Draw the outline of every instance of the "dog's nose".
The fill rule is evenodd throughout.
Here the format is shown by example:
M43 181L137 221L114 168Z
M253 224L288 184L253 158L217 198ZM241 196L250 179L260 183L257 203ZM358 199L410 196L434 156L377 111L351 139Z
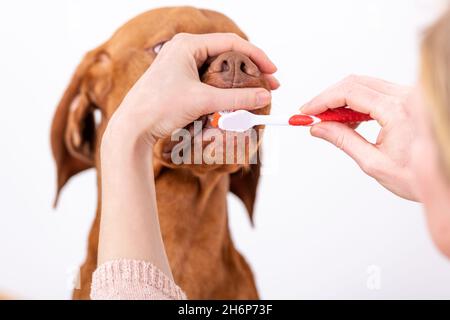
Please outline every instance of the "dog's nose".
M238 52L232 51L231 52L227 52L220 55L211 63L209 70L215 73L219 73L223 80L231 81L235 84L244 82L250 77L259 77L261 73L256 65L246 56Z

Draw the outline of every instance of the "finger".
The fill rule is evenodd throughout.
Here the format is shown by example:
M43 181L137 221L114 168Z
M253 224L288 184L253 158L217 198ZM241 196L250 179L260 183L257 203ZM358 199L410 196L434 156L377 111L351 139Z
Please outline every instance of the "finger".
M279 88L280 87L280 83L277 78L270 74L264 74L264 77L267 81L271 90L275 90Z
M333 122L329 122L327 123L321 123L316 125L311 128L311 134L316 137L326 140L342 150L347 154L368 174L372 176L375 175L378 169L382 169L383 159L381 152L372 144L365 139L355 131L344 124Z
M248 56L259 68L263 73L274 73L277 69L274 64L262 50L237 35L233 33L214 33L212 34L195 35L187 34L178 34L172 39L175 41L181 41L192 50L193 55L196 60L198 65L201 65L208 57L215 56L228 51L238 51Z
M269 91L263 88L238 88L224 89L212 87L202 83L203 88L202 93L198 96L202 99L199 103L202 115L220 111L227 110L245 109L248 110L257 109L268 105L271 101L271 95Z
M350 75L336 84L329 88L323 93L328 92L334 89L338 90L345 87L350 87L357 84L362 85L386 95L406 95L409 91L409 87L405 86L398 85L384 80L371 77L367 76L362 76ZM310 107L310 104L314 102L314 100L322 96L321 94L300 108L306 114Z
M382 126L386 123L389 117L389 113L392 109L393 104L396 105L395 97L389 96L355 82L351 83L345 82L341 82L325 91L301 108L301 111L307 114L317 114L329 109L347 106L353 110L368 114L374 119L378 121Z
M355 82L387 95L392 95L407 94L409 90L409 87L396 84L385 80L367 76L361 75L351 75L342 81L347 82Z

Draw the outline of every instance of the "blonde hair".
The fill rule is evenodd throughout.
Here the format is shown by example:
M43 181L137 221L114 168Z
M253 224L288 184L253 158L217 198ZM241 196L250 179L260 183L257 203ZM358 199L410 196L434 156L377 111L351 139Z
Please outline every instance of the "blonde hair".
M450 10L448 10L438 21L427 30L423 39L421 48L422 58L422 62L421 79L427 101L430 106L429 114L430 114L434 132L439 148L442 163L448 177L450 177Z

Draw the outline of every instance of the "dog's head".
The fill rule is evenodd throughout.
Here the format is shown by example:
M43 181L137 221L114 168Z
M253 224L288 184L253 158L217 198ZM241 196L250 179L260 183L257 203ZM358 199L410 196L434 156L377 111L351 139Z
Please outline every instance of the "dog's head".
M87 54L77 68L58 106L52 123L51 136L52 148L57 167L57 186L58 194L67 181L75 174L92 167L100 168L99 157L99 148L102 135L110 118L128 91L151 64L164 43L169 40L176 34L182 32L197 34L219 32L233 32L246 39L245 34L228 18L220 13L188 7L174 7L152 10L135 17L123 26L105 43ZM269 89L265 79L256 66L248 57L236 52L228 52L215 57L211 57L199 71L203 82L220 88L243 87L264 87ZM259 164L245 165L208 165L202 164L180 166L197 174L212 170L231 173L230 189L243 200L248 210L252 212L259 172ZM178 167L168 155L172 154L174 143L168 138L159 141L154 148L156 167ZM211 137L208 118L203 118L202 127L204 136ZM248 151L247 159L256 152L257 147ZM268 113L270 105L258 111L258 113ZM202 138L202 146L206 148L207 140ZM225 149L232 148L229 142Z

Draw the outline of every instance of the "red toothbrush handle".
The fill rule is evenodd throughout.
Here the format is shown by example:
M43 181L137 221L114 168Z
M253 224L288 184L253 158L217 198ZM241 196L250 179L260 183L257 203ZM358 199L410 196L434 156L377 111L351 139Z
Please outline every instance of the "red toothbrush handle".
M315 116L323 121L332 121L344 123L351 123L367 121L373 120L369 115L364 113L358 112L346 107L340 107L342 108L329 109L324 112Z
M329 109L322 113L318 114L314 116L304 115L296 115L292 116L289 120L289 124L295 126L305 126L314 124L316 119L313 117L320 119L320 121L333 121L343 123L356 123L360 122L374 120L367 114L358 112L346 107L341 107L334 109Z

